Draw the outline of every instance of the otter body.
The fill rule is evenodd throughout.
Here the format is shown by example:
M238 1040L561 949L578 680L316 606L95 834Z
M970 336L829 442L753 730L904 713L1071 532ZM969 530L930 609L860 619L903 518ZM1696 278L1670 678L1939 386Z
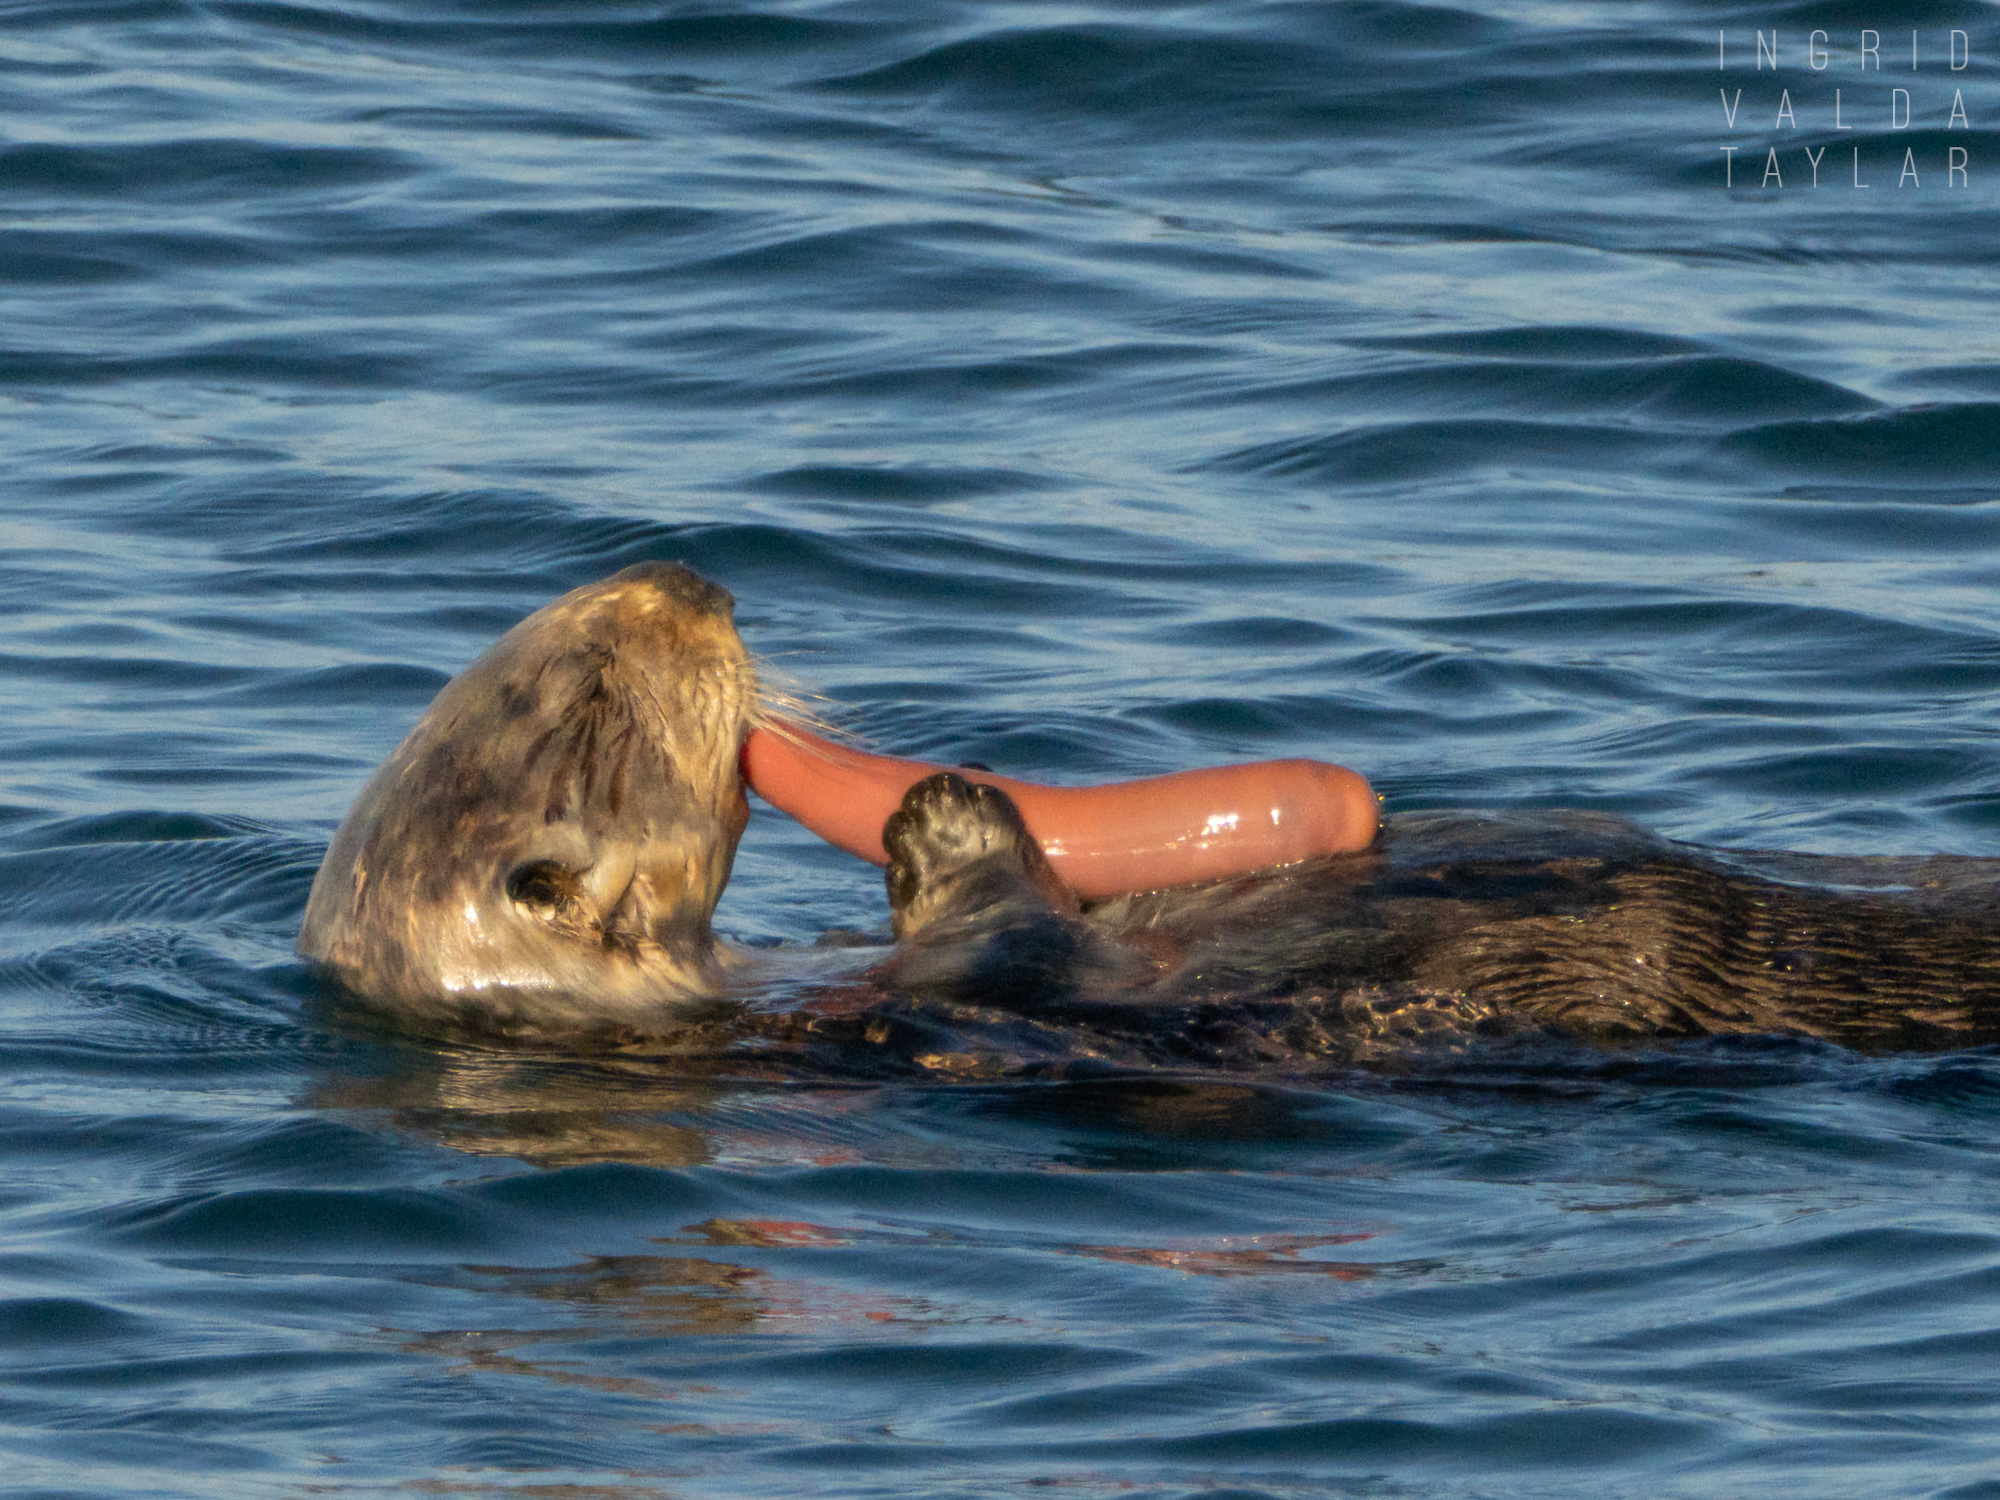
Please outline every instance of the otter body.
M1556 1033L1599 1043L1757 1033L1809 1036L1865 1051L1937 1050L2000 1040L2000 861L1959 858L1857 858L1706 850L1661 839L1619 818L1584 813L1412 813L1389 818L1373 849L1231 880L1120 897L1080 911L1062 901L1035 904L1044 884L1031 855L1002 895L1008 822L992 791L943 775L916 788L888 829L900 951L886 966L891 979L970 1003L982 992L1037 996L1021 1012L1126 1042L1154 1060L1212 1064L1303 1064L1316 1057L1343 1061L1476 1036ZM980 847L966 825L988 826L981 854L958 853Z
M1221 881L1082 903L1057 878L1004 792L944 772L915 786L884 830L896 947L864 951L791 1006L746 1003L710 924L747 816L739 753L758 713L756 678L731 619L730 595L682 568L647 563L565 596L521 623L448 686L358 797L316 876L297 947L350 993L407 1021L521 1039L667 1039L678 1053L714 1050L766 1066L901 1068L981 1074L1093 1065L1309 1068L1494 1034L1553 1033L1598 1042L1740 1033L1803 1034L1866 1050L1939 1049L2000 1040L2000 861L1739 854L1674 844L1612 817L1557 813L1400 815L1369 850Z

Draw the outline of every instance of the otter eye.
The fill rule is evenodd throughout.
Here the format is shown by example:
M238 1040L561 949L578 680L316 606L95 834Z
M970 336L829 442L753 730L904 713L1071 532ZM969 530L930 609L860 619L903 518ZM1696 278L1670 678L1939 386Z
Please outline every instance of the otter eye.
M560 907L577 895L581 882L576 872L554 861L543 860L529 862L515 868L506 879L506 892L511 899L525 905L553 910Z

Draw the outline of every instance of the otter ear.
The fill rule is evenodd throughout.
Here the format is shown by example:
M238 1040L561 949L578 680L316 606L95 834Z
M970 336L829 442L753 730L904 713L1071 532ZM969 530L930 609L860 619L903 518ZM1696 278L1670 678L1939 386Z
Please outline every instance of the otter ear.
M553 913L577 898L583 889L580 873L552 860L536 860L517 866L506 878L506 892L511 899L523 905Z

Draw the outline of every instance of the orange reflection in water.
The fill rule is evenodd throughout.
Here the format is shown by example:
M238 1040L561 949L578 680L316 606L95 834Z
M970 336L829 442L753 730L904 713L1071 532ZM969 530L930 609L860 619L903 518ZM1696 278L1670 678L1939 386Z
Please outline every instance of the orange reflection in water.
M830 1248L846 1246L854 1243L851 1237L828 1227L802 1221L762 1220L730 1220L717 1218L688 1226L688 1233L698 1243L733 1246Z
M1372 1240L1372 1231L1340 1234L1254 1237L1239 1248L1225 1248L1237 1242L1225 1240L1218 1245L1161 1248L1130 1246L1075 1246L1068 1253L1127 1264L1155 1266L1198 1275L1234 1277L1276 1274L1314 1274L1349 1281L1371 1278L1381 1269L1373 1263L1301 1258L1303 1251Z

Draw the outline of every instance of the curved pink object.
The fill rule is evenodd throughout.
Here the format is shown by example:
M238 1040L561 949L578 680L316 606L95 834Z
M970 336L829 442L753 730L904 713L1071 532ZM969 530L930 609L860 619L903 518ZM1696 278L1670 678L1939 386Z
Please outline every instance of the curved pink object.
M1364 777L1341 766L1306 759L1287 759L1191 771L1094 787L1057 787L1024 782L982 771L959 771L967 779L1008 791L1059 876L1081 896L1090 899L1232 875L1321 855L1359 851L1372 843L1378 826L1376 799ZM913 784L948 766L865 753L818 737L788 722L774 721L751 732L742 750L742 770L751 790L828 841L879 866L888 861L881 837L883 825Z

